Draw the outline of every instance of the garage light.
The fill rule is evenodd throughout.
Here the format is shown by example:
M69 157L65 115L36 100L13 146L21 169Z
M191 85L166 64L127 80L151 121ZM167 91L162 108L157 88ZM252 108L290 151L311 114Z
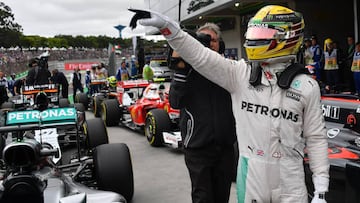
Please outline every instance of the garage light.
M240 3L238 1L236 4L235 2L235 7L239 7L240 5Z
M197 18L201 20L203 17L204 16L200 16Z

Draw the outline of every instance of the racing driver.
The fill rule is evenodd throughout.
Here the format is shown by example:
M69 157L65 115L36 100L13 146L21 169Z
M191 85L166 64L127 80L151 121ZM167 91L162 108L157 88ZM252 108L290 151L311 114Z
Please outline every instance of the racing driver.
M304 147L307 148L315 191L312 203L326 203L324 194L328 191L329 177L329 163L327 155L327 141L325 129L325 124L320 106L320 90L317 82L310 77L301 73L304 68L295 64L296 54L303 39L304 21L301 14L285 7L274 5L262 7L249 22L246 34L245 48L249 60L249 64L243 59L237 61L226 59L215 52L207 48L180 28L179 24L157 12L129 9L136 12L130 24L134 29L134 19L142 19L138 22L144 26L153 26L158 28L168 41L171 47L187 62L202 75L230 92L232 99L233 111L235 119L240 153L237 178L237 194L239 203L263 203L276 202L287 203L291 202L308 203L308 197L303 166ZM213 66L222 68L217 69Z

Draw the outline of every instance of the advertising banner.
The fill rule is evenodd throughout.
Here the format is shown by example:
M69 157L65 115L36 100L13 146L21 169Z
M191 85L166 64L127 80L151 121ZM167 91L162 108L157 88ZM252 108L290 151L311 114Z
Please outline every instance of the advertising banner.
M98 64L101 62L97 61L92 61L94 62L77 62L65 63L65 65L64 69L67 70L74 70L77 66L81 70L91 69L91 66L94 64Z

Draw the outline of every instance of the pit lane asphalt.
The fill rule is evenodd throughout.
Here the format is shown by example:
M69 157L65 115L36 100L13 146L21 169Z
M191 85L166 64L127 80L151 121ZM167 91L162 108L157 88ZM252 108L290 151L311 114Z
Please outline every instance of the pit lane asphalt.
M184 161L184 157L181 151L176 150L166 147L158 147L160 148L151 147L143 134L120 126L116 126L114 127L107 127L108 134L110 143L124 143L128 145L132 160L134 179L134 195L131 203L191 203L191 185L189 175ZM229 203L236 203L236 187L234 182L232 185ZM88 111L86 113L87 119L94 118L92 112Z

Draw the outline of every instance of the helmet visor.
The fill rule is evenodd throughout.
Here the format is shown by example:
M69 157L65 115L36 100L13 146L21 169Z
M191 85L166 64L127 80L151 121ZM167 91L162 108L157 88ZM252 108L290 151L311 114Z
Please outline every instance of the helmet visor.
M246 35L246 39L254 40L265 39L275 39L278 35L278 30L265 27L257 27L253 26L255 27L249 27L247 30Z

